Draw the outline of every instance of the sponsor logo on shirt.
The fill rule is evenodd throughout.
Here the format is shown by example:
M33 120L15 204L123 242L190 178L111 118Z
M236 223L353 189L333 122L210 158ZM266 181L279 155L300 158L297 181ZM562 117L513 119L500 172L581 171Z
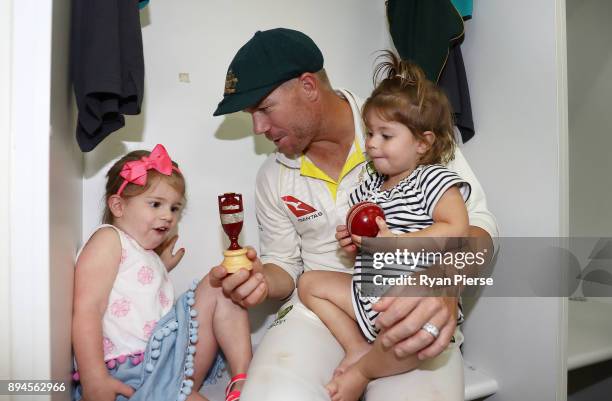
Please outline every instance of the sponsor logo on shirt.
M282 319L292 310L293 306L294 305L289 305L289 306L285 308L277 313L276 320L280 320Z
M323 213L317 210L313 207L302 201L292 196L288 195L281 198L287 206L292 213L297 217L299 222L303 222L323 215Z
M275 321L268 327L269 329L284 323L285 321L285 316L292 310L293 306L294 305L289 305L289 306L283 309L277 313Z

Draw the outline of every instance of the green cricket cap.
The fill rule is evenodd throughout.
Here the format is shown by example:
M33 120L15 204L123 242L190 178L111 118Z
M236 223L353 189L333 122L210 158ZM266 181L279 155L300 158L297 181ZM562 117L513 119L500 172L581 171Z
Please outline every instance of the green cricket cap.
M257 31L251 39L238 50L227 71L223 98L213 114L215 116L236 112L256 105L277 87L283 83L300 75L305 72L317 72L323 68L323 55L312 39L303 33L295 30L283 28L277 28L264 31Z

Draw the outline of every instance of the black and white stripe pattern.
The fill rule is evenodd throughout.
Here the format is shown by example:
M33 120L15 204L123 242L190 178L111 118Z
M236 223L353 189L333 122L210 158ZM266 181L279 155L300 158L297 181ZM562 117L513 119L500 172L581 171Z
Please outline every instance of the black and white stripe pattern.
M468 200L470 193L470 185L455 173L440 165L420 165L410 175L390 190L380 190L386 177L374 171L356 188L350 196L349 202L350 206L363 201L369 201L378 204L384 211L386 223L391 231L398 234L419 231L433 224L433 212L438 201L447 190L453 186L458 186L464 200ZM372 266L373 260L372 255L366 254L360 252L356 258L353 276L353 303L358 323L365 337L371 342L375 339L378 331L374 325L378 313L372 310L372 305L387 288L374 285L372 281L375 275L381 275L385 277L397 277L426 269L428 264L424 263L401 265L386 266L382 269L373 270ZM463 321L462 313L458 317L459 322Z

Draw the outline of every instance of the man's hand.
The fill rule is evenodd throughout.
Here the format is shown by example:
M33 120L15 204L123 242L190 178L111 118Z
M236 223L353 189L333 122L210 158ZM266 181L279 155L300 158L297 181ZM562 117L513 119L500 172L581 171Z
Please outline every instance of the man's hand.
M173 254L173 250L176 243L178 239L178 235L174 235L159 246L154 251L159 255L169 273L174 267L176 267L183 257L185 253L185 248L180 248L177 252Z
M336 232L335 236L341 248L347 253L352 256L355 256L357 252L357 246L354 244L353 239L349 233L345 225L340 225L336 227Z
M380 312L376 320L376 326L382 330L380 335L383 346L388 347L393 347L396 356L401 357L417 353L418 359L422 360L435 357L446 349L455 331L457 320L457 305L458 301L456 297L383 297L373 306L374 310ZM421 328L427 321L439 329L440 333L437 339Z
M224 266L216 266L211 269L209 276L211 286L223 289L224 294L229 297L236 303L246 308L252 307L261 303L267 298L269 288L263 272L263 267L254 249L248 247L247 256L252 262L252 270L242 269L235 273L229 274Z

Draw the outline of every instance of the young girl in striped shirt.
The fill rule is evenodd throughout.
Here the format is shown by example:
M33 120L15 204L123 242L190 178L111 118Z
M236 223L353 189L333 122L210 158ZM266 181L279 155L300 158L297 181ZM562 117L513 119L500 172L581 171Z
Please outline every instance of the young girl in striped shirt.
M384 210L386 222L378 217L379 237L466 237L468 230L468 216L465 203L470 193L470 185L444 166L455 156L454 128L450 104L444 93L433 83L427 80L419 66L399 60L392 52L385 52L383 61L376 68L375 77L384 76L364 105L362 115L368 131L365 143L369 159L367 175L350 196L350 206L362 201L375 202ZM346 355L326 387L333 401L357 401L371 380L406 372L418 367L420 362L415 354L400 359L376 340L380 330L374 325L377 314L371 307L379 299L361 291L361 284L373 279L361 267L367 257L361 254L357 256L353 277L342 273L325 271L306 271L298 281L298 293L303 303L319 316L343 347ZM340 226L336 235L342 248L353 253L361 243L361 238L355 235L351 237L344 226Z

